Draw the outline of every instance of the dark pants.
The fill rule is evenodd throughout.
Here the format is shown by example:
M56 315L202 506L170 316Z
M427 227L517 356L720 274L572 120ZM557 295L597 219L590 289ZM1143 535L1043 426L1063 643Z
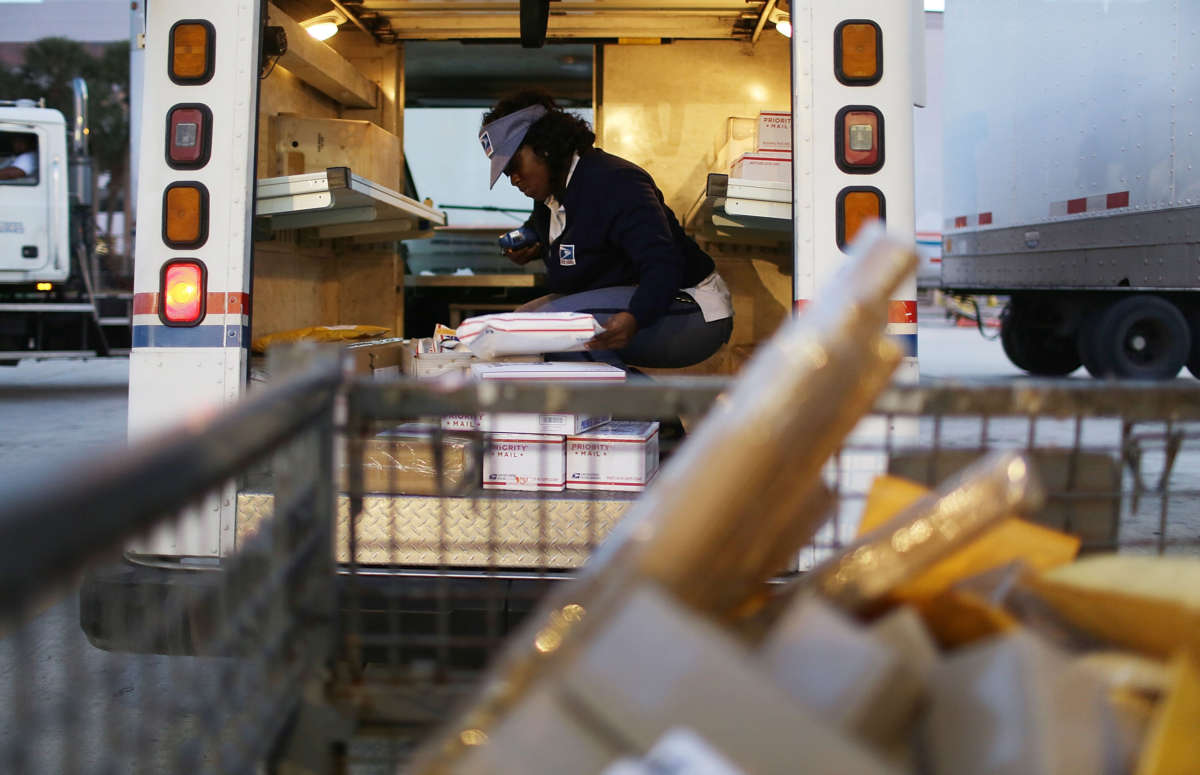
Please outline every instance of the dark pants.
M729 339L732 332L732 317L706 323L698 305L693 301L675 300L664 315L651 325L636 332L629 345L618 351L592 351L550 354L546 357L551 360L592 360L610 363L618 367L633 366L652 368L681 368L699 363L712 355ZM603 326L614 313L626 311L636 286L619 286L598 289L554 298L530 306L545 312L590 312Z

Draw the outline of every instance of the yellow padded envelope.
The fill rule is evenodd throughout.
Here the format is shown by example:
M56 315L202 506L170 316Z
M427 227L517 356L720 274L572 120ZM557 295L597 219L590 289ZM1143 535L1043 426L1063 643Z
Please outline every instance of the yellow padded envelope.
M1200 711L1200 673L1191 659L1182 654L1173 661L1170 689L1165 701L1158 708L1149 733L1149 737L1140 754L1136 775L1185 775L1196 772L1200 764Z
M1189 652L1194 662L1200 663L1200 558L1177 556L1144 556L1112 554L1093 556L1030 578L1029 584L1033 591L1072 624L1111 643L1165 658L1182 651Z

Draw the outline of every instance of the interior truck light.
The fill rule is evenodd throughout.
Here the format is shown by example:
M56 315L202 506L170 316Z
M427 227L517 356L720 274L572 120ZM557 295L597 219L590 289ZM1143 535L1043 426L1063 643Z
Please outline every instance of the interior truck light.
M169 185L164 192L163 210L163 241L170 247L179 249L190 248L197 248L203 245L208 235L208 190L199 182L180 182Z
M844 250L853 240L864 224L873 219L886 220L885 197L878 188L863 186L844 188L838 195L836 205L837 242L840 249Z
M185 20L176 23L170 30L168 75L174 83L181 85L197 85L205 83L211 79L214 69L215 36L212 24L201 20Z
M882 78L882 34L878 24L868 20L849 20L841 23L836 27L834 35L834 65L836 78L843 84L854 86L866 86L876 84Z
M206 270L202 263L193 259L173 259L165 264L161 272L159 301L159 316L164 325L181 327L198 325L205 316L206 286Z
M206 106L197 104L181 104L171 108L168 114L167 123L166 150L167 162L174 169L197 169L202 167L208 162L211 145L211 112Z
M835 120L836 163L843 172L854 174L867 174L877 172L884 164L884 124L882 115L878 109L868 106L848 106L839 111Z

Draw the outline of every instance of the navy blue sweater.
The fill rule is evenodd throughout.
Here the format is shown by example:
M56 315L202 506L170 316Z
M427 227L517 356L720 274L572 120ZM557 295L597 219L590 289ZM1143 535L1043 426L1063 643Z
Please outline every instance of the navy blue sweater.
M649 174L638 166L595 147L582 154L561 200L566 212L566 227L556 242L549 243L550 210L543 202L536 202L528 224L536 230L542 244L548 246L545 257L547 285L552 293L569 294L606 287L638 285L628 308L642 329L652 324L665 313L679 290L698 284L714 270L714 261L686 234Z

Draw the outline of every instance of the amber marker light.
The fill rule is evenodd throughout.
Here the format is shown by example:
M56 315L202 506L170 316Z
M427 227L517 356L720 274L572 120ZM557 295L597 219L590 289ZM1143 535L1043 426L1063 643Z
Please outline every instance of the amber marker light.
M198 325L205 315L206 283L206 272L203 264L193 259L176 259L165 264L161 273L159 315L163 323L169 326L185 327Z
M204 244L208 235L208 190L199 182L181 182L169 185L164 193L163 210L163 241L170 247L180 249L197 248Z
M853 86L866 86L876 84L882 78L882 34L878 24L868 20L850 20L840 23L835 30L834 47L834 59L835 75L841 83Z
M169 50L169 76L174 83L181 85L194 85L203 84L212 78L214 67L215 37L212 24L201 20L186 20L176 23L171 29Z
M862 186L843 189L838 195L836 204L837 242L839 248L845 250L846 246L853 241L862 227L871 220L885 220L886 214L885 199L881 191L873 187Z

